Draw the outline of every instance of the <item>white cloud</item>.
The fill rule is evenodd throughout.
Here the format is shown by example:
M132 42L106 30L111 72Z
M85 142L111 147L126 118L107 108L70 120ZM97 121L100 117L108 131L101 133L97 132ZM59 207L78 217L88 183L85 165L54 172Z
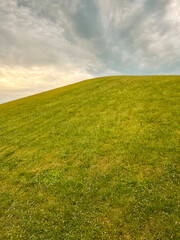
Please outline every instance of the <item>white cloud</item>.
M167 21L168 21L172 24L177 24L177 27L180 28L180 4L179 0L172 0L170 1L169 2L169 3L166 8L166 17Z

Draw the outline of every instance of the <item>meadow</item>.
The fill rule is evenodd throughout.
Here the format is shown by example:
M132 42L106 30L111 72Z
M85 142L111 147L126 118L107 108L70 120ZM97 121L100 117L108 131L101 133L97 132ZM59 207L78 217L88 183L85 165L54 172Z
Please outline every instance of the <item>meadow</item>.
M26 240L45 239L74 240L112 239L129 240L159 240L180 239L180 207L179 168L180 104L180 76L114 76L91 79L0 105L0 239Z

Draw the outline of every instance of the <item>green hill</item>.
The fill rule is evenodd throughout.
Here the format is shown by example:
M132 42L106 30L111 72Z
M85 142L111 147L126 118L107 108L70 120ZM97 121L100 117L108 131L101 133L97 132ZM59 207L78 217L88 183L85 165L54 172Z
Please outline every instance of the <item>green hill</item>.
M179 181L179 157L178 141L180 133L179 123L180 85L180 76L118 76L92 79L0 105L0 178L1 184L0 209L0 239L26 240L33 239L91 240L96 239L132 239L155 240L178 239L180 202Z

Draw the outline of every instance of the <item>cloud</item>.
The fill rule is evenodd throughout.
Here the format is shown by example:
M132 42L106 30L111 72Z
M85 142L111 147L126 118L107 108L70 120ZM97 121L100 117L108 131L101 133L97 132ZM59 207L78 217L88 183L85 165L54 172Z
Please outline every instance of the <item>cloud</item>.
M149 17L145 19L138 24L135 29L131 29L130 33L133 41L134 47L134 51L135 55L139 62L139 67L150 73L153 72L159 74L159 73L170 74L177 73L179 68L180 46L178 39L180 38L180 25L177 24L180 15L177 14L178 8L173 8L170 6L177 4L177 1L172 1L165 5L164 4L165 10L159 20L159 14L152 12Z
M142 0L138 0L134 1L129 0L123 1L125 0L113 0L115 1L107 0L97 0L97 1L100 11L101 16L106 29L108 29L110 25L111 26L115 27L116 29L120 29L125 27L129 25L137 15L138 14L142 12L143 8L143 2Z
M82 80L94 76L87 71L94 64L99 65L98 61L92 53L90 44L82 40L75 34L73 34L75 41L71 41L65 36L64 23L66 19L61 23L59 18L56 23L54 23L46 14L38 16L31 7L26 6L26 3L30 3L32 1L24 2L24 5L18 5L16 1L0 2L0 18L1 22L0 31L0 43L1 47L0 54L0 79L1 101L4 101L12 99L16 96L21 97L27 94L42 91L64 85L80 80ZM4 97L5 94L2 95L2 91L7 93L7 97ZM63 16L60 11L59 17ZM48 8L44 11L48 13Z
M138 0L134 1L130 0L48 0L5 0L7 1L0 1L0 93L1 94L0 101L4 101L68 84L75 81L97 76L115 74L179 74L180 44L178 40L180 37L180 2L177 0Z
M44 91L55 88L58 86L63 86L69 84L92 77L92 76L85 71L78 69L72 69L72 71L59 71L58 67L51 66L47 67L32 67L26 68L19 66L8 67L3 65L0 69L0 96L3 96L3 102L11 100L11 93L14 99L14 96L22 97L36 93Z
M57 23L50 21L49 18L45 17L46 15L39 17L36 15L32 9L21 5L18 6L15 0L8 1L7 1L4 7L5 10L1 12L1 43L2 47L1 54L5 57L1 59L1 63L16 64L25 66L44 65L54 64L65 65L71 65L72 60L76 61L72 64L79 65L83 66L88 63L94 62L94 55L90 52L88 47L86 43L79 39L74 36L75 40L74 43L70 42L65 36L64 32L65 32L64 28L63 21L60 22L61 19L57 19ZM63 17L63 13L59 12L59 18ZM49 12L48 5L47 6L46 12ZM79 61L77 60L79 54ZM3 9L2 5L0 9Z

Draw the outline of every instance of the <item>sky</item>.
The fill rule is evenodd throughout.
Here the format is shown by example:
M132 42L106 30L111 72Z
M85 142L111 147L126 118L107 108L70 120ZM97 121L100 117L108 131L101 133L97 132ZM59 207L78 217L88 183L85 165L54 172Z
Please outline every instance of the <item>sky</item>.
M100 76L117 75L144 75L167 74L180 74L180 0L0 0L0 103L8 101L54 88L73 83L77 81Z

